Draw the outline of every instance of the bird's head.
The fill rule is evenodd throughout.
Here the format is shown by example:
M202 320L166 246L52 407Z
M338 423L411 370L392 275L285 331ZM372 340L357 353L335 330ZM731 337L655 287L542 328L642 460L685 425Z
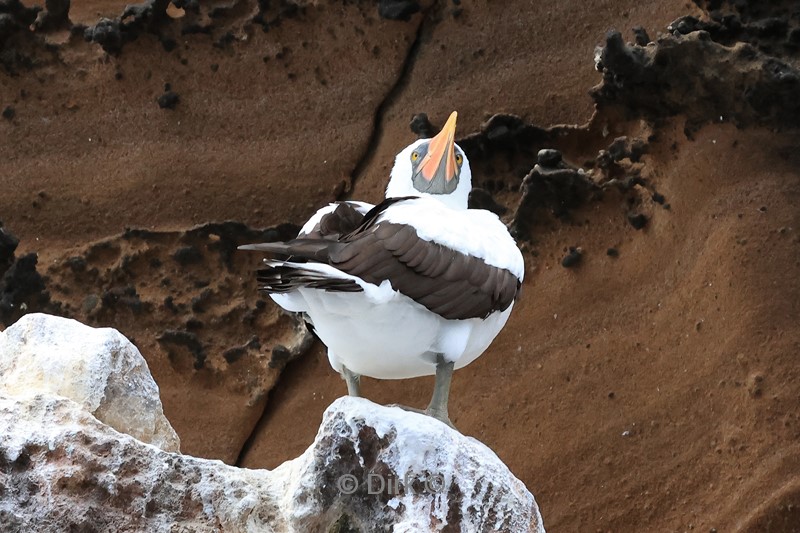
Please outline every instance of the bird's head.
M454 110L440 132L432 138L418 140L401 151L396 158L385 197L414 196L429 196L438 200L452 208L466 209L468 196L471 189L471 172L468 160L462 149L454 142L457 116Z

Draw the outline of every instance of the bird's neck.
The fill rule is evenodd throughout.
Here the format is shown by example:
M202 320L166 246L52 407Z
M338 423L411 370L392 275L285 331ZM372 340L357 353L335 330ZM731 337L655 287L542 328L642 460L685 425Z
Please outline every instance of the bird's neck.
M411 183L404 184L391 179L386 191L386 198L410 196L415 196L433 199L450 208L456 210L466 210L468 206L469 187L462 183L461 182L455 191L449 194L432 194L420 192L411 185Z

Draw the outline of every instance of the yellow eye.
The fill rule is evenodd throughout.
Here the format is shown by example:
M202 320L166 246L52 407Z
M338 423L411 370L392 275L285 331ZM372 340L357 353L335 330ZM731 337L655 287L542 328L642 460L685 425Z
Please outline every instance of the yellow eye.
M411 157L412 162L416 162L419 158L419 153L415 151L416 152L412 152Z
M460 166L462 165L463 161L463 157L462 155L457 153L455 157L456 161L456 163Z

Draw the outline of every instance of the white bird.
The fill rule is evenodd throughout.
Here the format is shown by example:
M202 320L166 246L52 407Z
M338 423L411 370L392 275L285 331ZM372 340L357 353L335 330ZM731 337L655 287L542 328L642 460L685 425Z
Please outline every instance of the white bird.
M386 200L376 206L361 202L333 203L319 210L303 227L297 238L287 242L246 245L239 249L269 252L278 258L266 260L258 275L261 289L286 310L303 314L320 339L327 345L330 365L346 379L349 394L358 396L360 375L381 379L402 379L434 374L437 380L427 413L451 426L448 413L448 397L453 370L466 366L482 354L505 325L523 279L523 257L504 224L490 211L466 208L471 187L471 170L465 154L454 141L457 114L453 112L441 132L431 139L419 139L397 155L386 192Z

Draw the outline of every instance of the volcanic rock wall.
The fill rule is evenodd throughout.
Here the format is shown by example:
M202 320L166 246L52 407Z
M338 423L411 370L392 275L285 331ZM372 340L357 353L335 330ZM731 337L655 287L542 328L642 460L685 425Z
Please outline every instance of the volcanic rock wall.
M483 358L455 375L450 412L459 429L486 442L537 495L550 530L791 530L799 520L797 374L798 258L798 11L794 2L566 2L546 4L482 1L373 2L236 1L148 3L129 8L111 1L74 2L66 16L55 1L44 12L12 1L2 5L0 97L0 216L4 223L0 241L0 312L6 325L28 310L47 310L118 328L136 341L162 390L165 413L181 437L184 452L254 467L273 467L309 446L324 408L345 390L323 353L294 322L256 295L251 273L258 259L231 252L237 243L289 234L319 206L335 199L379 200L395 153L421 133L434 132L453 108L459 111L459 137L476 174L473 205L500 211L521 242L528 269L522 297L506 329ZM426 403L431 380L404 382L365 382L366 395L378 402Z

